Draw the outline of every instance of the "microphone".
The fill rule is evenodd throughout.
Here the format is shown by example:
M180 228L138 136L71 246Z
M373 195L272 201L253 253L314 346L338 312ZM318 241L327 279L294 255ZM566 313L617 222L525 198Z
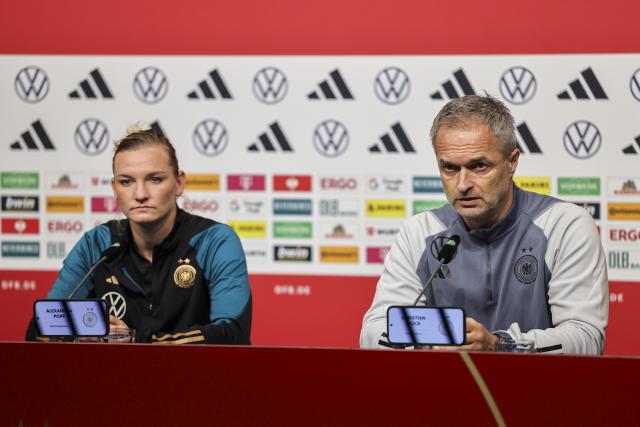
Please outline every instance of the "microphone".
M439 262L438 266L431 275L428 279L425 285L412 305L417 305L421 297L429 290L436 275L441 269L444 264L448 264L455 256L460 242L460 238L458 235L454 235L449 237L440 250L437 255Z
M455 257L460 240L460 237L457 235L453 235L447 240L441 249L438 254L438 258L442 264L447 264Z
M68 297L68 299L72 299L79 290L84 283L93 272L101 263L106 262L110 262L118 256L124 251L124 247L119 243L116 242L108 248L102 253L102 257L92 266L79 282L75 288Z

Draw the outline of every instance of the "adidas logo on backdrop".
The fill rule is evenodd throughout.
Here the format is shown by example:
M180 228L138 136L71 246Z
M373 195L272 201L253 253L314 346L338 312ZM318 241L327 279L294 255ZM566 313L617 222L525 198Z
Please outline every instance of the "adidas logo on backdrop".
M98 68L96 68L89 73L89 78L82 80L79 84L79 88L70 92L68 96L72 99L80 99L84 97L86 99L97 99L101 97L105 99L113 99L114 97L106 82Z
M542 151L539 146L537 142L526 123L527 122L523 122L516 126L518 139L517 146L521 153L526 153L523 147L526 147L529 154L542 154Z
M369 147L368 151L371 153L380 153L384 152L389 153L397 153L401 152L408 153L415 153L416 151L399 121L390 126L393 133L386 133L380 136L380 141L375 143ZM392 136L395 136L396 142L393 141Z
M444 94L439 90L432 93L430 97L434 100L442 100L448 98L449 100L458 98L464 95L474 95L475 92L470 82L462 68L461 68L453 72L453 80L450 79L442 83L442 89Z
M29 150L56 150L52 142L39 119L37 120L31 124L31 129L28 129L21 134L21 140L14 141L10 146L11 151L20 151L25 148ZM31 131L35 131L35 139ZM37 145L39 141L41 146Z
M588 93L587 88L591 93L592 99L601 100L607 100L608 97L591 67L589 67L581 72L582 81L579 77L569 83L569 89L562 91L556 97L561 100L572 100L571 94L573 94L575 100L590 100L591 98Z
M196 88L187 94L187 99L214 99L218 98L225 99L233 99L233 97L224 81L218 69L214 69L208 73L207 78L199 82ZM217 98L214 90L214 89L217 90Z
M353 100L354 98L339 70L335 69L328 74L330 78L322 81L318 85L318 89L311 92L306 97L311 100L317 100L321 99L332 100L340 99L349 100ZM333 83L333 89L330 83Z
M275 140L269 137L268 131L258 135L258 142L255 142L247 147L248 152L258 152L262 151L267 152L292 152L294 151L277 121L269 124L269 130L271 131L271 135Z
M627 146L622 149L623 154L628 155L638 155L640 152L640 135L639 135L634 138L635 144L631 144Z

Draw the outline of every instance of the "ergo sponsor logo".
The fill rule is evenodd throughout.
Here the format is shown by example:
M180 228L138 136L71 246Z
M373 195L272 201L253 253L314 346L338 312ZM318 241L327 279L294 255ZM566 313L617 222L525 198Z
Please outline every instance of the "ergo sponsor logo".
M358 188L358 178L351 176L322 176L318 178L318 186L320 191L331 192L347 192L356 191Z
M610 242L619 243L633 243L640 242L640 225L636 228L623 227L619 226L611 226L610 224L608 234Z
M84 225L82 221L78 220L48 220L47 223L46 229L49 234L59 233L74 234L82 233L84 229Z
M188 197L181 197L182 208L186 211L192 213L213 213L219 211L219 203L214 199L199 199Z

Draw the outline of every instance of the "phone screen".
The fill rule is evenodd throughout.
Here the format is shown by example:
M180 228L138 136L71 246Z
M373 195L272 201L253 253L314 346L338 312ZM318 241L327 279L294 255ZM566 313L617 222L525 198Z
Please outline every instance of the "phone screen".
M462 308L446 307L391 306L387 312L387 329L389 342L393 344L452 345L463 345L465 338L465 315Z
M108 333L109 326L106 301L99 299L91 300L37 300L34 304L34 315L40 336L89 336L93 337L104 336Z

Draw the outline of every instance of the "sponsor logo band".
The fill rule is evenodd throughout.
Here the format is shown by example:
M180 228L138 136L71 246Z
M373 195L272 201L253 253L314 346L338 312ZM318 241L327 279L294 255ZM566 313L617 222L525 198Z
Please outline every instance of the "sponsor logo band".
M39 189L39 174L35 172L2 172L0 175L0 185L2 188L13 189Z
M190 174L186 176L186 180L185 189L189 190L202 191L220 191L220 176L216 174L207 175L205 174Z
M559 195L575 195L600 196L600 178L582 177L559 177L557 181Z
M608 220L640 220L640 203L608 203Z
M273 215L303 215L307 216L312 214L312 199L273 199Z
M39 212L39 198L36 196L2 196L1 199L2 211L23 212Z
M327 263L359 263L359 247L342 247L320 246L320 262Z
M267 233L266 228L266 221L229 221L229 226L237 233L239 237L244 238L265 238Z
M312 237L312 222L289 222L277 221L273 223L273 236L276 238L301 238L308 239Z
M47 197L46 200L47 212L59 212L80 213L84 212L84 197L64 196L59 196L57 197Z
M3 257L39 257L40 251L40 247L39 242L25 241L3 241L1 244L1 252Z
M312 248L309 246L296 246L278 245L274 247L274 261L285 261L304 262L308 262L312 260Z
M406 217L406 202L403 200L366 200L366 217Z
M440 177L436 177L415 176L413 179L413 193L443 193L444 189Z
M514 177L514 181L517 186L525 190L533 192L544 195L551 195L551 177Z

